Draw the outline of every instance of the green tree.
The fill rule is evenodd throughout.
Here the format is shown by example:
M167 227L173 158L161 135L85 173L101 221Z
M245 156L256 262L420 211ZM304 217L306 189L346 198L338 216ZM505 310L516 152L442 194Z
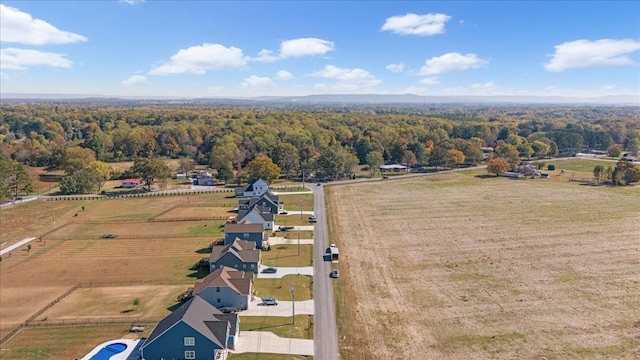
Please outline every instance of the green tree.
M607 156L614 158L616 158L620 156L622 152L622 146L618 144L613 144L607 148Z
M614 185L628 185L634 182L640 181L640 169L636 168L635 164L625 161L619 161L616 166L613 170L612 175L612 181Z
M510 167L515 167L520 161L519 153L517 149L513 145L509 144L504 144L496 147L495 152L497 155L505 159L512 166Z
M133 165L129 171L134 175L143 179L146 183L148 190L151 191L151 185L155 182L163 182L167 180L171 177L171 170L161 158L139 158L135 160Z
M503 158L499 157L495 157L491 159L490 159L487 165L487 171L489 174L493 174L497 176L502 173L508 171L511 167L507 160Z
M63 177L59 183L60 190L62 194L87 194L92 192L95 188L95 184L91 176L86 169L85 170L77 171L70 175Z
M29 192L33 191L31 178L23 165L7 157L0 154L0 202L3 202L12 197L17 198L20 192Z
M64 154L64 160L62 163L62 168L66 173L68 175L72 175L76 172L84 170L88 165L96 160L95 154L93 150L87 148L83 148L79 146L73 146L65 149Z
M382 153L379 151L371 151L373 152L369 152L366 156L366 163L369 167L369 168L372 178L375 174L379 169L380 165L384 165L384 161Z
M245 168L248 178L261 178L265 180L270 183L278 179L280 176L281 168L273 162L272 159L265 154L259 154L250 162L249 162Z
M217 169L217 173L216 178L222 181L226 184L228 181L233 179L235 175L234 174L232 168L230 164L223 164Z
M105 183L107 181L111 178L112 174L112 168L107 164L101 161L94 161L87 166L86 169L97 191L101 190Z
M599 183L601 182L604 175L604 166L602 165L596 165L593 170L594 178L598 184Z

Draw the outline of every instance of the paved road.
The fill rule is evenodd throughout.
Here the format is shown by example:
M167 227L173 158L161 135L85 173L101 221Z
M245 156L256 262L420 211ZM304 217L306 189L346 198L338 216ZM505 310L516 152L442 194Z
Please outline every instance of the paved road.
M314 327L314 359L323 360L339 360L338 341L334 300L332 285L329 275L331 268L330 262L324 261L323 256L329 244L326 217L324 192L323 187L317 186L311 186L314 193L314 211L318 220L315 225L314 238L314 284L313 295L315 308Z

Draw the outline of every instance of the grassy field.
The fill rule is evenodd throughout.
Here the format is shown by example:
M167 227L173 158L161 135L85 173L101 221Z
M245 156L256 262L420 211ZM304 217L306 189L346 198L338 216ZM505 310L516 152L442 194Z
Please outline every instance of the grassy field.
M291 299L291 284L293 283L295 287L295 297L296 301L312 300L313 290L312 288L313 278L305 275L286 275L281 278L265 279L255 279L254 284L256 295L262 298L267 297L273 297L279 299Z
M340 279L335 283L341 353L343 359L400 358L461 359L517 358L536 359L588 358L593 359L633 359L640 355L640 297L639 288L640 190L636 187L585 186L570 182L568 172L550 181L496 178L464 173L428 176L382 183L327 187L331 238L341 246ZM592 166L570 162L578 171ZM569 165L557 163L556 168L570 169Z
M280 244L272 246L272 251L266 251L262 253L262 263L266 266L271 266L275 267L279 266L292 267L298 267L311 266L313 257L312 253L313 247L312 245L300 245L300 255L298 255L298 244Z
M277 354L263 353L240 353L238 354L229 354L227 358L229 360L312 360L314 356L294 355Z
M66 327L59 328L55 327L37 327L24 329L20 332L0 349L0 357L4 360L38 360L42 359L53 360L64 360L80 358L89 353L94 347L103 342L111 339L145 337L152 331L148 327L145 332L136 335L129 333L130 325L108 325L92 326Z
M313 315L295 315L295 324L292 324L291 317L255 316L242 316L240 327L241 331L265 331L272 332L280 337L308 339L313 339Z

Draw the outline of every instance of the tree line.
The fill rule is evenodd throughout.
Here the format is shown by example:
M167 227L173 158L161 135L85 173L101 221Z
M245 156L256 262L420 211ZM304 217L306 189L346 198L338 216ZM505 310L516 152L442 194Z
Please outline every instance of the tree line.
M194 164L209 165L224 180L241 180L264 169L272 176L294 177L305 173L327 178L342 178L350 176L357 165L368 165L373 172L383 163L448 167L463 164L474 165L483 161L483 149L491 147L497 157L504 158L513 168L523 160L570 155L587 150L618 151L637 156L640 146L640 110L636 107L507 106L468 106L454 105L397 107L380 105L305 109L276 109L217 105L138 105L123 106L49 103L45 104L6 104L0 106L0 156L20 164L64 170L67 176L62 184L68 192L79 193L99 190L106 179L127 174L115 174L109 169L108 162L161 158L190 159Z

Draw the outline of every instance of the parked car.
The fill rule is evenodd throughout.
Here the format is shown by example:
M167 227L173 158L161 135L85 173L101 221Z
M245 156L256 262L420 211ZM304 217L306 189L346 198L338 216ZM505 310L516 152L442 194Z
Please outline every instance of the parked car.
M272 274L277 272L277 268L271 267L269 267L264 269L260 272L267 274Z
M309 218L309 221L313 223L317 222L317 217L315 215L311 215Z
M330 247L334 247L334 248L338 246L334 243L332 243L331 242Z
M282 232L284 232L289 231L294 229L294 226L280 226L277 231Z
M109 239L117 238L117 235L111 234L105 234L101 236L102 238Z
M278 213L281 215L286 215L289 213L286 211L282 211Z
M264 305L278 305L278 300L274 298L269 297L267 298L263 298L262 303Z
M337 270L333 270L330 275L331 278L339 278L339 270L335 269Z

